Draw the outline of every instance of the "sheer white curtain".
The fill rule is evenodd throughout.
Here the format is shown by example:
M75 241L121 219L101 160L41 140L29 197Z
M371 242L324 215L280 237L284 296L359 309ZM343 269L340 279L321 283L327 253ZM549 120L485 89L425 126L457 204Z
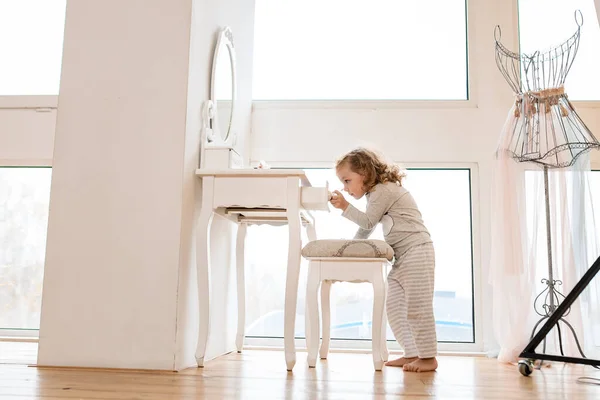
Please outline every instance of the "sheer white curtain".
M500 136L492 184L491 246L489 284L491 285L493 301L492 316L494 333L499 346L498 359L504 362L515 361L527 342L534 322L532 305L535 289L535 270L532 266L528 256L530 247L526 220L527 211L525 175L526 169L525 163L518 163L513 160L510 152L506 151L517 120L514 115L514 109L511 109Z
M546 286L541 280L548 277L548 264L543 171L533 163L517 163L505 148L516 119L509 117L505 125L498 148L492 190L492 248L490 264L490 284L492 289L494 333L499 345L498 358L500 362L516 362L519 354L528 342L535 323L541 318L534 310L534 299ZM563 282L556 288L566 296L599 255L597 232L600 226L594 213L593 203L600 204L600 193L592 194L589 184L589 154L583 154L574 167L550 170L549 177L549 190L554 278ZM572 325L588 358L598 358L598 347L600 343L600 275L580 296L565 319ZM579 357L574 337L566 325L561 324L564 354ZM560 354L555 328L547 337L547 353ZM543 312L544 295L538 299L538 309Z
M600 255L600 202L600 193L592 192L589 179L590 171L589 157L585 156L575 167L577 171L571 176L569 201L573 204L570 208L572 215L572 241L574 252L574 267L571 274L565 270L569 281L573 280L573 284L580 280L592 264ZM583 340L582 344L585 354L589 358L600 359L600 274L598 274L580 296L575 304L575 309L580 312L581 324L581 336Z

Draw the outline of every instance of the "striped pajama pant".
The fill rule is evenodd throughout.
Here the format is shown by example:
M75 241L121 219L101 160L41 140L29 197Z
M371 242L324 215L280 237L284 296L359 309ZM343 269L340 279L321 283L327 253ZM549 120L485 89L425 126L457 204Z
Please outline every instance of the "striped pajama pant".
M396 339L404 349L404 357L409 358L415 357L424 358L429 358L437 356L437 340L433 307L435 256L432 242L412 247L396 261L388 276L388 295L386 303L386 308L388 320Z

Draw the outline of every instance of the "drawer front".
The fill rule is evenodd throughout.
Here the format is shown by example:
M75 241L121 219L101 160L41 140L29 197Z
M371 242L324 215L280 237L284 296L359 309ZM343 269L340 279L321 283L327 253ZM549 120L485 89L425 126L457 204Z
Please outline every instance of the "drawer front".
M328 200L329 193L327 187L302 187L301 203L304 208L308 210L316 210L329 211Z
M287 178L271 178L225 177L220 177L215 179L214 188L214 207L254 207L277 208L287 208Z

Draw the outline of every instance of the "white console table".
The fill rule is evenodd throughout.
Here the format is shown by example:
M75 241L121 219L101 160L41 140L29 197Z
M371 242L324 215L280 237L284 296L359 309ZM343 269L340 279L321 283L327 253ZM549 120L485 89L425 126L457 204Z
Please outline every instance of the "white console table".
M242 347L244 338L245 308L244 269L243 244L245 239L246 225L251 223L284 224L289 225L289 244L284 313L284 344L287 369L291 371L295 365L296 355L294 340L296 308L302 244L301 239L301 229L305 225L309 240L316 240L314 219L308 210L328 210L328 191L326 187L312 187L303 170L287 169L230 169L220 170L198 169L195 175L202 180L202 199L200 215L197 221L197 241L196 245L200 322L199 336L196 353L196 358L199 366L203 366L206 346L210 332L210 306L211 296L209 238L211 222L215 213L238 224L237 252L238 332L236 343L239 351Z

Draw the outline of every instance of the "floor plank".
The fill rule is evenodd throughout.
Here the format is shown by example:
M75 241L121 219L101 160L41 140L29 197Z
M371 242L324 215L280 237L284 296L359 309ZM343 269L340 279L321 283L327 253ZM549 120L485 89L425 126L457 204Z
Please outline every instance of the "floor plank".
M200 399L385 399L390 398L421 399L425 398L442 399L600 399L600 386L578 385L577 378L584 375L600 378L600 373L588 366L556 364L536 371L529 377L521 376L515 366L499 364L496 360L476 357L439 357L439 370L434 373L405 373L400 369L387 367L381 372L374 372L370 354L331 353L328 360L320 360L315 369L307 368L306 353L298 353L298 362L292 373L286 372L283 353L278 351L246 351L242 354L232 353L207 363L206 368L192 368L179 373L144 371L37 368L17 363L20 357L11 356L12 363L5 363L8 346L0 346L0 395L0 399ZM31 355L31 349L21 348L25 355Z
M36 364L37 356L38 342L21 342L0 340L0 364Z

